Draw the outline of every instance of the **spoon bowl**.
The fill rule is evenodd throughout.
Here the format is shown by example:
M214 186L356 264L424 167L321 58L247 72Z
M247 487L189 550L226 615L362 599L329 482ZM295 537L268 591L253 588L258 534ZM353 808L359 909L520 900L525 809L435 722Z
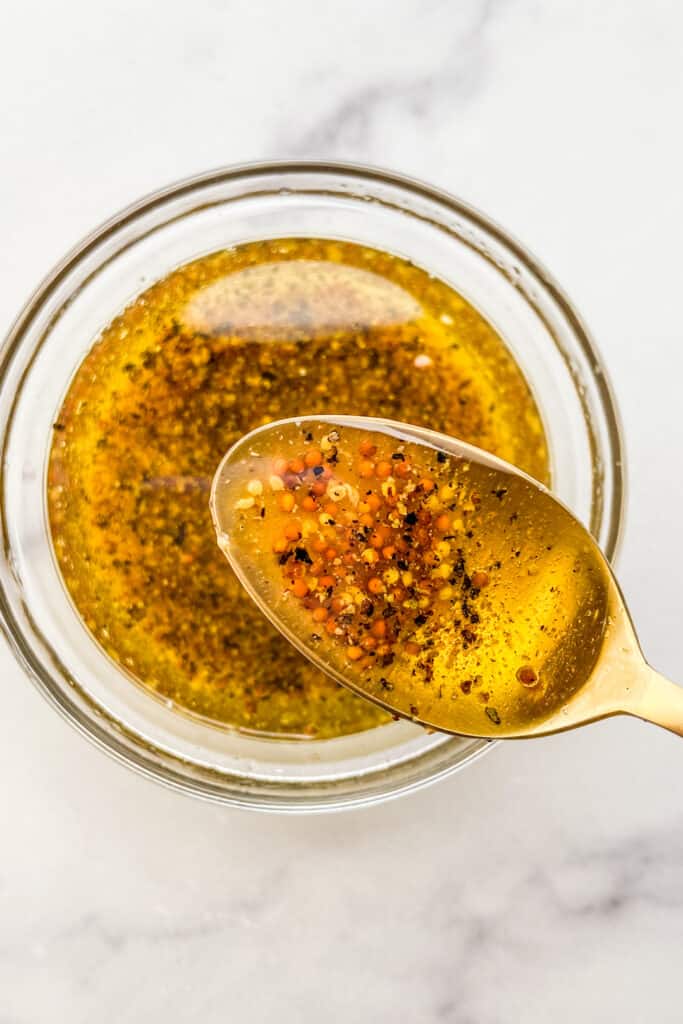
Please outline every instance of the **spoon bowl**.
M643 659L623 597L606 559L585 527L542 484L489 453L432 430L383 419L329 415L277 421L245 435L224 457L214 477L210 502L219 545L250 596L285 637L323 671L342 684L394 713L430 728L465 736L524 738L558 732L616 714L634 714L683 735L683 690L659 676Z

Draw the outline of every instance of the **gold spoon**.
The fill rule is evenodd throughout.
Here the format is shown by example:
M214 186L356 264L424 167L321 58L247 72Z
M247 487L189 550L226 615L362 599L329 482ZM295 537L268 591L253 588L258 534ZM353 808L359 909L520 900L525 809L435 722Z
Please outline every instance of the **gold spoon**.
M214 477L210 502L218 542L242 584L267 617L316 666L342 684L396 714L437 730L469 736L523 738L565 730L616 714L631 714L683 735L683 690L654 671L643 658L624 600L607 561L586 529L545 487L511 465L475 447L431 430L388 420L346 416L316 416L275 422L245 435L224 457Z

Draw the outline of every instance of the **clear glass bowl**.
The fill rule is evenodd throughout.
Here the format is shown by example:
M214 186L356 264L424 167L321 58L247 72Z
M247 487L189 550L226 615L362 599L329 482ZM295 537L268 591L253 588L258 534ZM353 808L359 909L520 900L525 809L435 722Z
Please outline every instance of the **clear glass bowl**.
M322 236L354 241L401 255L450 283L481 311L501 334L524 371L541 410L549 442L554 489L589 527L610 559L615 554L622 514L623 490L622 447L617 414L603 368L581 319L551 277L524 248L481 214L447 194L387 172L335 164L285 163L237 167L206 174L157 192L112 219L72 251L38 289L19 316L2 348L0 369L1 507L3 543L0 559L0 611L4 631L20 663L50 701L80 731L120 761L167 785L218 802L279 811L315 811L372 803L419 787L464 767L495 744L427 733L404 721L340 739L304 742L262 739L210 725L170 709L132 683L90 636L66 593L52 551L47 519L45 477L52 425L73 374L103 327L144 288L186 261L237 243L280 236Z

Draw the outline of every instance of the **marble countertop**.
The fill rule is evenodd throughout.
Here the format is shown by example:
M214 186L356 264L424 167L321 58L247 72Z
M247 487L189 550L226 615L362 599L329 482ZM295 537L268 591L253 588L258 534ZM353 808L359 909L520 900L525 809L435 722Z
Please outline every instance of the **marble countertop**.
M127 771L92 748L56 715L1 649L0 771L0 1023L13 1024L164 1021L347 1022L494 1024L592 1021L680 1022L680 954L683 935L683 747L677 738L635 721L616 720L553 739L502 746L463 774L394 803L334 816L292 819L234 811L182 798ZM0 79L0 280L0 330L6 327L31 289L67 248L108 215L163 183L221 164L285 156L349 159L384 165L444 187L491 214L546 262L587 318L609 367L626 426L631 487L619 572L646 651L656 667L683 682L680 578L683 438L680 237L683 230L681 6L672 0L461 0L367 0L362 4L220 0L45 3L10 0L2 12Z

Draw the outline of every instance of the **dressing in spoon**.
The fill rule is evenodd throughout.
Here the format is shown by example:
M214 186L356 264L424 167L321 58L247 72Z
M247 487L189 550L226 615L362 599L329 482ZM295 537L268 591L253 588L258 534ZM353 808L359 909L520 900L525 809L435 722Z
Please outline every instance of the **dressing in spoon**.
M438 730L471 736L528 737L566 729L617 713L634 714L683 735L683 690L658 675L644 661L619 589L607 562L589 533L546 488L510 465L474 447L423 428L365 417L320 416L278 421L247 434L225 456L212 482L211 507L219 544L245 588L274 625L310 660L339 682L396 714Z

